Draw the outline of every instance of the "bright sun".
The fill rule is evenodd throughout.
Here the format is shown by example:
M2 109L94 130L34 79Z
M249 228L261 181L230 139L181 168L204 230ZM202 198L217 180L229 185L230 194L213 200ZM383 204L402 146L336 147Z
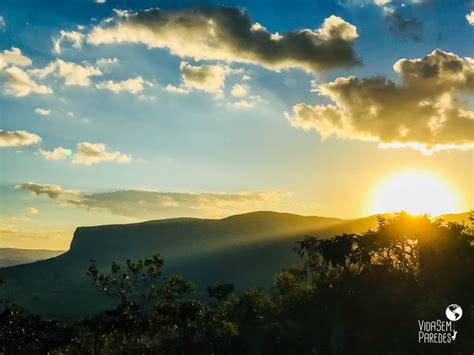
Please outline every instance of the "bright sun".
M427 172L413 171L398 173L389 177L376 187L374 191L371 203L370 212L373 213L398 212L402 210L412 214L422 214L426 213L435 216L445 213L452 213L458 211L458 200L456 192L445 182L440 178Z

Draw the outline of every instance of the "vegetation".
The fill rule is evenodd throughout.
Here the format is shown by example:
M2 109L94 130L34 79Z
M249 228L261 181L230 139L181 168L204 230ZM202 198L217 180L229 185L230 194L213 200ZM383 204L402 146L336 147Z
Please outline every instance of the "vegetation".
M4 354L30 353L72 354L376 354L471 353L474 348L473 295L472 272L474 268L474 232L472 226L431 221L425 216L412 216L402 213L390 220L380 219L378 229L361 234L343 234L326 240L308 236L296 244L295 250L303 261L303 267L284 270L277 275L271 290L250 289L237 294L231 284L208 287L209 302L202 302L192 298L194 285L179 276L164 277L161 273L163 261L159 256L120 265L114 261L109 272L102 272L92 260L87 274L100 292L116 301L116 308L80 322L59 322L40 319L25 312L9 302L4 301L0 315L0 343ZM459 334L454 344L418 344L418 320L444 319L444 310L450 303L458 303L464 310L464 315L456 324Z

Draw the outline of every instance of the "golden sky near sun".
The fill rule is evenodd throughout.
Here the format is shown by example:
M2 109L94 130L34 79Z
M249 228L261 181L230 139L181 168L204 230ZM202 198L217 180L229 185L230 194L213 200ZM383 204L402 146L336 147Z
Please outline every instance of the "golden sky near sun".
M413 214L418 214L427 213L434 216L446 213L451 213L460 211L461 203L461 198L457 189L442 178L432 173L425 171L413 171L402 171L381 179L380 183L374 187L369 214L375 213L394 212L403 210Z

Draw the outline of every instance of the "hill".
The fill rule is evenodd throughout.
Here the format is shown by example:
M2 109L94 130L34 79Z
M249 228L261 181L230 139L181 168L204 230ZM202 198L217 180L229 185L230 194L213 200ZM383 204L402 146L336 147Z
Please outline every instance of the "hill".
M47 259L57 256L64 253L66 251L58 250L51 250L29 249L3 248L0 248L0 267L4 267L35 262L35 261Z
M464 212L466 213L448 214L444 214L436 217L437 219L441 219L448 222L454 222L463 224L464 223L468 223L469 221L469 212Z
M151 221L133 224L80 227L76 229L69 251L52 259L0 269L0 279L7 281L6 293L17 303L36 313L57 318L72 318L88 316L109 306L91 284L85 275L90 260L94 259L100 267L109 266L112 260L138 259L158 253L165 259L165 274L180 274L202 287L199 291L203 296L205 287L222 283L234 283L237 289L252 287L268 287L280 269L299 265L300 260L292 250L296 242L306 235L312 235L324 238L343 233L360 233L377 227L377 216L351 220L332 218L303 216L285 213L265 212L256 212L219 219L196 219L182 218Z

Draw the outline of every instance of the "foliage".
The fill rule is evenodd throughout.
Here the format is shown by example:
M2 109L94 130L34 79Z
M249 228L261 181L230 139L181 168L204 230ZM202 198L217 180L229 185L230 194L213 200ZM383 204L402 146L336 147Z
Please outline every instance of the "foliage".
M163 260L157 255L135 262L128 260L124 266L114 261L109 272L101 272L95 261L91 261L87 274L99 291L116 302L115 309L86 320L68 324L39 319L9 303L3 304L0 314L0 342L5 353L98 354L354 354L470 353L474 347L472 303L474 292L471 273L474 269L474 234L471 226L429 220L427 216L412 216L402 213L390 220L380 218L377 230L358 235L345 234L328 239L307 236L293 248L302 259L302 267L280 271L271 290L250 289L237 293L231 283L208 288L209 300L204 302L193 299L194 285L179 276L162 277ZM457 322L459 337L455 344L439 345L418 344L418 319L431 320L443 317L446 306L452 303L459 303L465 311L463 318Z

